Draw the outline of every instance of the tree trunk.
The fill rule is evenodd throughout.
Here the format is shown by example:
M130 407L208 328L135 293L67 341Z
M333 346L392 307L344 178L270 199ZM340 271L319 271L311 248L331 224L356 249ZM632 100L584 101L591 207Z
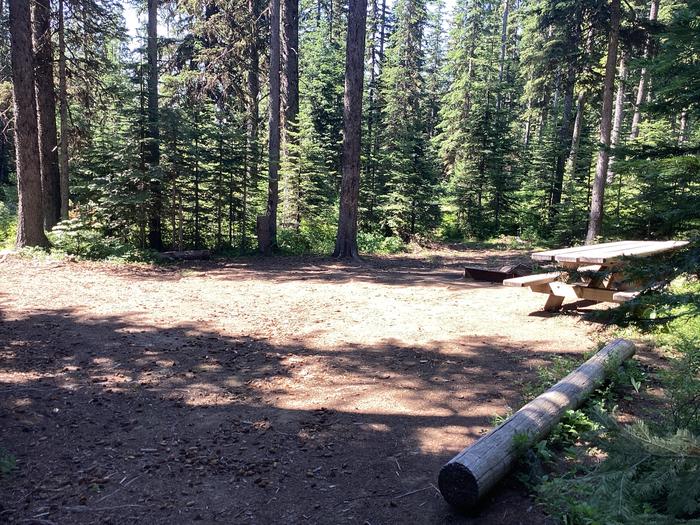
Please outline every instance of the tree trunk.
M603 89L603 104L601 112L600 133L600 143L597 160L595 177L592 189L589 222L586 243L591 244L601 235L604 205L604 194L609 158L614 84L617 61L617 57L620 21L620 0L612 0L611 7L610 31Z
M59 148L60 170L61 219L68 219L69 203L69 162L68 139L68 109L67 86L66 55L64 9L64 0L59 0L58 5L58 28L59 50L59 88L60 120L60 141Z
M241 249L245 251L247 247L248 184L257 184L258 172L258 141L259 119L259 70L258 21L260 17L259 0L248 0L248 11L250 23L250 29L248 37L247 53L248 57L248 68L246 79L247 86L246 113L246 163L243 182L240 224L241 234Z
M611 134L611 146L613 151L618 146L619 142L624 109L624 99L628 69L627 68L627 52L625 51L621 54L618 73L619 77L617 93L615 101L615 105L613 122ZM615 175L612 169L614 161L614 156L611 156L608 167L606 184L611 184Z
M4 198L4 190L1 185L9 183L9 170L10 148L11 147L8 133L9 123L5 113L9 111L9 107L0 107L0 198ZM9 81L11 72L8 69L6 64L0 67L0 82ZM5 27L0 27L0 48L7 49L7 32ZM4 0L0 0L0 20L4 20L6 3Z
M270 9L270 65L269 82L270 86L269 107L269 161L268 184L267 215L268 219L269 235L267 239L269 246L259 246L260 252L267 253L276 249L277 242L276 238L277 228L277 212L279 196L278 188L280 155L280 0L271 0Z
M562 119L558 132L557 157L556 156L554 178L550 203L549 218L551 224L557 214L561 201L566 161L570 153L574 124L572 117L572 113L574 90L576 79L576 65L570 62L565 80Z
M570 176L574 176L576 172L581 137L583 125L583 119L586 94L586 90L581 90L578 95L577 99L575 119L568 162Z
M498 80L499 84L496 109L497 114L500 113L501 103L502 103L501 90L505 68L505 62L507 43L507 38L508 22L510 5L510 0L504 0L504 10L502 15L501 38L501 43L499 59L499 63Z
M646 66L641 69L639 82L635 104L630 136L631 139L637 139L639 132L639 125L641 121L641 105L645 102L648 71ZM658 18L659 0L652 0L649 15L649 20L654 21ZM651 38L647 35L644 51L644 59L648 59L651 55L652 47L653 43Z
M150 185L151 203L149 217L149 246L156 250L162 250L163 246L161 226L162 200L162 190L159 176L157 172L160 158L159 141L158 83L158 39L157 30L158 0L148 0L147 43L148 74L147 83L148 122L147 131L147 168L150 174Z
M682 110L680 117L678 139L678 144L681 145L685 143L688 139L689 134L688 129L688 113L686 110Z
M32 49L32 30L29 3L25 0L11 0L9 4L11 49L11 60L14 102L16 159L18 190L18 217L16 245L19 248L26 246L48 246L49 242L43 230L44 218L42 196L40 162L38 154L39 146L34 77L34 59Z
M357 243L358 198L359 194L360 172L361 124L364 66L367 0L349 0L348 23L346 55L344 109L343 158L339 221L334 256L342 258L349 257L355 259L359 258Z
M281 78L281 119L283 156L289 169L285 175L284 194L284 222L289 223L294 222L293 201L297 193L293 187L295 167L293 147L296 142L297 121L299 108L299 86L298 53L299 37L298 32L299 0L283 0L282 7Z
M9 143L6 134L7 122L4 116L0 115L0 185L9 183ZM4 192L0 186L0 196L2 196Z
M51 40L51 29L50 25L51 7L49 0L35 0L32 4L33 26L33 42L35 58L35 80L38 126L39 151L45 228L49 231L60 219L60 175L58 157L55 98L53 71L53 50Z

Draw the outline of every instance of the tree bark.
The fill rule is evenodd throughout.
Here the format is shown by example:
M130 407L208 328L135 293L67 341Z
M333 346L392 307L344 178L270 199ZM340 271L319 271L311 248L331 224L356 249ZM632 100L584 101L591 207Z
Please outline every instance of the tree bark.
M37 154L39 146L34 77L34 59L32 49L32 29L29 2L25 0L11 0L9 4L12 72L15 122L15 139L18 191L18 217L16 246L19 248L27 246L48 246L49 242L43 230L44 219L41 182L40 160Z
M270 246L259 246L260 252L267 253L276 250L277 218L277 212L279 197L278 185L279 177L280 151L280 0L271 0L270 7L270 64L269 83L270 87L269 106L269 159L267 212L269 233L267 241Z
M619 64L618 77L619 75L618 87L616 96L613 122L611 134L611 146L613 150L618 146L620 139L620 133L624 110L624 99L628 69L627 68L627 53L625 50L621 56ZM614 173L612 169L614 161L614 156L611 156L608 167L606 184L612 184L614 177Z
M60 185L61 205L60 209L61 219L67 219L69 208L69 161L68 138L68 107L65 32L64 9L64 0L59 0L58 5L58 29L59 51L59 78L60 132L59 154L60 168Z
M499 114L502 102L501 97L501 90L505 68L505 62L507 43L507 39L508 21L510 9L510 0L504 0L504 10L502 15L501 34L501 42L499 60L498 80L499 84L497 99L496 112Z
M9 183L9 142L6 135L7 123L6 119L2 116L0 116L0 185ZM0 197L4 192L0 186Z
M9 111L9 107L0 107L0 198L4 197L4 191L1 185L9 183L9 172L10 142L8 133L9 123L5 115ZM0 82L9 81L12 72L8 69L9 64L4 64L0 66ZM7 32L5 27L0 27L0 48L6 49L7 41ZM6 4L5 0L0 0L0 20L4 20Z
M571 143L571 148L568 159L569 171L571 177L575 174L578 160L578 154L583 126L583 120L586 94L586 90L581 90L578 95L576 106L576 113Z
M241 250L247 250L247 242L248 184L256 184L258 177L258 142L259 120L259 68L258 21L260 17L259 0L248 0L248 10L250 25L247 47L248 68L246 75L247 92L246 97L246 163L243 182L240 224L241 232Z
M648 71L645 65L641 70L640 77L635 104L635 108L632 121L630 139L637 139L639 132L639 125L641 121L641 105L645 102ZM652 0L649 15L649 20L653 22L658 18L659 0ZM653 43L651 38L648 36L645 43L644 54L644 60L648 59L651 55L652 47Z
M556 156L554 178L550 202L549 217L550 223L553 221L557 214L559 206L561 202L564 176L567 157L569 156L572 140L574 125L575 124L572 118L572 113L574 90L576 79L576 65L570 62L565 80L562 119L558 132L557 157Z
M293 146L296 142L297 121L299 108L299 84L298 55L299 37L298 32L299 0L283 0L282 7L282 31L281 54L282 71L281 80L281 101L282 109L281 114L282 144L283 156L290 168L285 175L284 194L284 221L288 223L294 222L293 207L299 205L292 202L297 193L292 187L294 170L293 153Z
M586 238L586 244L592 244L601 235L604 205L604 196L609 156L609 151L611 135L613 96L618 47L620 20L620 0L612 0L611 7L610 31L603 89L603 104L601 112L600 133L600 142L596 167L596 171L592 189L588 230Z
M39 152L45 229L50 230L60 219L60 175L58 157L55 98L53 71L53 51L50 26L51 6L49 0L33 0L32 5L33 29L33 46L35 57L34 65L38 128Z
M147 114L148 118L146 155L147 169L150 174L150 188L151 200L149 214L149 245L152 249L161 251L163 247L161 223L162 203L162 190L159 176L156 172L159 166L160 157L159 142L158 80L158 39L157 30L158 0L147 0L148 6L147 37L147 54L148 66L147 89Z
M688 125L688 114L687 110L683 110L680 116L678 138L678 144L681 145L687 142L689 134Z
M367 0L349 0L348 23L346 54L344 109L343 157L339 220L334 257L359 259L357 240L358 206L360 174L361 123L364 67Z

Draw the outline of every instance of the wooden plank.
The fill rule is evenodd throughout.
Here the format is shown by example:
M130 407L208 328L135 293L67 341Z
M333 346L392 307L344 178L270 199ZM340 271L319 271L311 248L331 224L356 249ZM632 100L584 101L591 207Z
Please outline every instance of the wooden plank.
M578 262L602 264L609 263L626 256L644 257L678 249L688 244L688 241L667 241L665 242L648 242L647 245L631 248L626 248L617 253L611 254L597 254L593 256L586 255L578 260Z
M598 247L606 247L623 246L636 241L614 241L616 242L611 242L594 245L587 245L543 251L544 252L536 252L531 255L532 259L540 261L555 261L557 255L569 253L571 254L592 249Z
M551 272L549 273L532 275L512 278L503 280L503 284L506 286L517 287L526 287L555 281L561 274L561 272Z
M567 410L577 408L601 383L606 375L635 353L635 347L632 342L622 339L616 339L607 345L579 367L556 384L550 389L524 406L503 423L479 439L450 460L440 471L438 481L440 492L449 504L464 510L470 509L504 477L520 456L523 446L532 446L545 437L558 422Z
M621 253L625 250L646 246L649 241L629 241L623 246L608 246L594 245L587 247L590 249L572 253L564 253L556 256L556 261L562 263L588 263L588 262L601 264L597 259L603 257L611 257Z
M622 291L599 288L594 288L579 284L569 284L561 282L553 282L549 283L537 284L530 287L533 292L542 293L567 299L571 299L575 300L580 299L590 300L598 302L612 302L619 303L628 301L635 297L638 293L633 291Z
M559 310L563 303L565 298L560 296L550 294L548 297L546 302L544 306L544 310L549 312L553 312Z

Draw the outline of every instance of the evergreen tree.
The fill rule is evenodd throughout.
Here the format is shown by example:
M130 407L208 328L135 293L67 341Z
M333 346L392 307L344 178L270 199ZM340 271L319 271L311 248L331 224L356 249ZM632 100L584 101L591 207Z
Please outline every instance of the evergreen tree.
M425 231L437 225L439 214L437 198L438 171L434 151L430 143L428 123L429 107L426 94L424 33L429 18L424 0L400 0L396 6L396 27L390 38L387 56L385 93L386 107L384 122L386 142L385 156L387 169L386 200L383 204L384 223L387 230L406 240L418 232Z

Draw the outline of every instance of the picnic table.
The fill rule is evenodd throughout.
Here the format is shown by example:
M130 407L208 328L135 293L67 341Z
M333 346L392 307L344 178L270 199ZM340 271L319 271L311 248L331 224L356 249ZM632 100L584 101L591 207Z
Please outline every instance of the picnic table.
M504 286L529 287L531 291L548 295L544 310L555 311L560 309L565 299L581 299L599 302L610 302L621 303L632 299L639 294L640 283L632 283L625 279L623 258L649 256L676 250L688 244L688 241L619 241L613 242L536 252L531 255L532 259L541 263L555 264L563 270L508 279L503 280ZM582 276L580 282L568 283L559 280L565 271L572 272Z

